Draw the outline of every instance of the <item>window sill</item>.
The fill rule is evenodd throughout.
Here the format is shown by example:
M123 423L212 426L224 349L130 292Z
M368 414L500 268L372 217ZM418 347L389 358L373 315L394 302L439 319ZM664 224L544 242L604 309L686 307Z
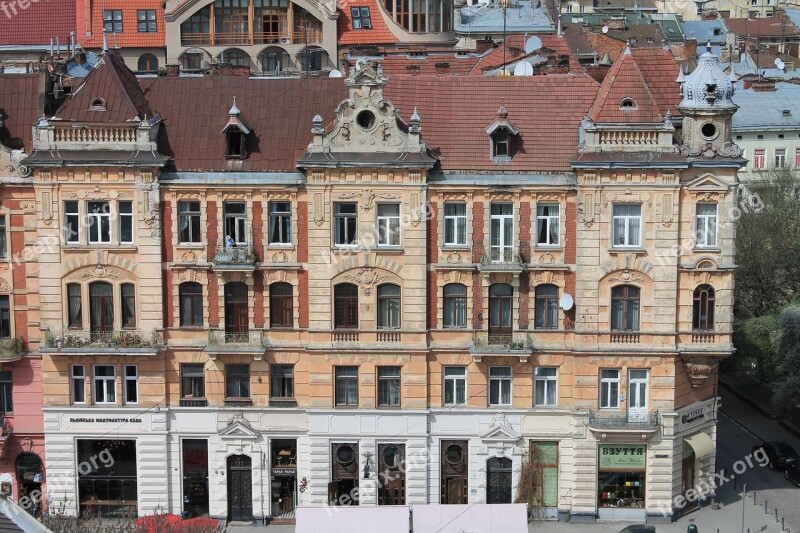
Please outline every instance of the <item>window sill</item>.
M534 250L540 250L553 252L554 251L563 251L564 248L559 244L534 244Z
M701 253L719 253L721 252L721 248L717 247L711 247L695 246L693 249L694 252Z
M451 251L468 251L472 248L469 245L465 244L446 244L442 246L442 250Z
M343 409L341 410L348 409L358 409L360 405L356 404L344 404L340 405L335 405L334 408L337 409Z
M297 402L295 398L269 398L269 407L297 407Z
M402 410L402 406L400 405L379 405L375 408L382 410Z
M389 253L396 253L400 254L404 253L404 248L401 246L394 246L378 245L370 250L374 252Z
M292 243L268 243L270 244L266 244L266 248L269 249L279 249L283 250L290 249L294 249L295 245Z
M201 243L179 243L174 246L178 249L195 250L200 250L205 249L205 245Z
M613 246L608 249L608 253L627 253L644 254L648 253L646 249L641 247L631 247L617 246Z
M177 329L183 331L204 331L205 327L202 325L193 326L191 325L182 325L177 328Z
M86 244L74 244L64 244L61 246L62 250L66 252L91 250L112 249L115 251L137 251L137 246L133 244L96 243Z
M558 407L558 405L534 405L534 409L539 409L548 410L557 409Z
M226 406L239 407L247 407L253 405L252 399L248 398L225 398L224 402Z

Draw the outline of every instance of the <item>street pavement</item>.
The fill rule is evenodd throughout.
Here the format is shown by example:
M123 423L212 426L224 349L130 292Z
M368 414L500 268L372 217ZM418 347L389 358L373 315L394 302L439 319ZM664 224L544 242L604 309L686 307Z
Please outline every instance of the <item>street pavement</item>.
M800 440L777 424L726 390L721 388L722 406L720 411L717 444L718 472L725 468L725 477L733 477L730 481L721 485L717 490L718 509L708 505L681 518L670 524L656 524L657 533L685 533L690 524L696 524L699 533L800 533L800 488L784 479L782 473L758 466L757 461L750 460L754 466L737 475L733 473L733 465L751 453L752 447L764 440L785 441L800 451ZM571 523L543 521L529 525L529 533L617 533L627 524L619 522ZM250 533L258 531L265 533L294 533L294 526L230 526L227 531L231 533ZM747 494L743 505L741 493L743 483L747 483ZM782 529L782 523L774 519L777 506L779 520L783 517L786 529ZM767 502L767 513L763 512L765 498ZM744 510L744 528L741 522ZM320 533L324 533L324 527L319 527Z

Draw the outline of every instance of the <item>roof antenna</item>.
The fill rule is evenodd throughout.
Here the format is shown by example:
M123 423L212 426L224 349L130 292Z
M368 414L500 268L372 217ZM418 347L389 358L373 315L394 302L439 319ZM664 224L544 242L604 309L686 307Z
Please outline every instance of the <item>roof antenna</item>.
M104 28L102 35L102 50L104 54L107 54L109 50L108 47L108 41L106 31Z

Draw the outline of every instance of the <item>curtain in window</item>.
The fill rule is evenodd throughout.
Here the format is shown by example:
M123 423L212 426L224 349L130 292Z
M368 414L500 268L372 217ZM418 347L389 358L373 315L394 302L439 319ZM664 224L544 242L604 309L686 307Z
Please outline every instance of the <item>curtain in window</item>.
M69 327L82 327L82 312L81 289L80 285L76 284L68 284L67 288L68 290L68 313L69 311L68 321Z
M443 291L444 297L444 327L466 327L466 287L461 284L446 284Z
M112 287L109 283L92 283L90 286L90 301L91 327L92 331L109 331L113 330L113 304Z
M124 284L121 286L122 294L122 307L123 327L135 327L136 323L135 306L135 287L131 284Z

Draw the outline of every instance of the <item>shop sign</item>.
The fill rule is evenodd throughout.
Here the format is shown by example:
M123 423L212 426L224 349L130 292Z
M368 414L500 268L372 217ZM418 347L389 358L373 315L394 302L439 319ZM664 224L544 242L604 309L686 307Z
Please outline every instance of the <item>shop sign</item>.
M607 444L609 445L599 445L599 470L625 470L629 471L640 470L644 470L646 463L646 445Z
M682 416L681 421L684 425L704 418L704 408L702 407L689 412Z
M272 468L272 476L296 476L296 468Z

